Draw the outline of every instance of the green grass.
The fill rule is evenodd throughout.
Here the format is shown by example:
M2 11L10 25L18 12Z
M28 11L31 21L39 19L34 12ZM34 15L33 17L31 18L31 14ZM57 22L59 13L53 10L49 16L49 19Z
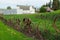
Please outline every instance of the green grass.
M33 39L28 37L22 33L18 32L16 30L12 30L14 29L7 27L9 26L3 25L5 24L0 21L0 40L33 40Z
M11 17L12 19L16 19L19 18L22 22L23 18L27 17L26 18L30 18L33 24L35 24L38 25L41 30L44 30L46 29L52 32L54 31L55 32L54 28L53 27L52 25L54 20L54 16L59 16L60 15L60 10L57 11L51 12L50 13L47 12L47 13L41 13L41 14L20 14L20 15L5 15L4 17L5 17L6 19L10 19ZM58 29L60 29L60 27L59 27L60 25L59 25L60 24L60 21L59 20L60 20L60 18L58 18L58 21L56 23L58 27ZM42 16L41 16L42 15ZM58 23L59 23L59 24ZM58 26L59 25L59 26Z
M60 16L60 10L57 11L51 12L50 13L47 12L47 13L39 13L39 14L20 14L20 15L5 15L4 18L9 19L12 18L13 20L19 18L22 22L23 18L27 17L27 18L30 18L33 24L32 25L33 25L33 28L35 28L35 25L38 25L41 32L41 31L44 37L48 40L60 40L59 36L60 37L60 33L57 33L53 26L52 26L53 25L53 21L54 21L54 16ZM25 37L25 35L22 34L22 33L21 34L17 32L15 30L11 30L11 31L14 31L16 33L16 35L13 35L11 36L11 32L7 31L8 28L7 27L5 27L5 25L2 23L2 25L0 24L0 26L3 26L1 27L2 29L1 29L1 33L0 33L2 37L0 39L2 39L3 40L3 36L5 40L11 39L11 40L20 40L21 39L21 40L33 40L28 37ZM58 20L56 22L57 27L60 30L60 18L58 18ZM46 33L43 31L48 30L48 32ZM2 31L4 31L3 33ZM7 33L5 34L5 33ZM24 35L22 36L22 35ZM6 32L7 31L7 32ZM6 35L7 35L7 36ZM5 37L6 36L6 37Z

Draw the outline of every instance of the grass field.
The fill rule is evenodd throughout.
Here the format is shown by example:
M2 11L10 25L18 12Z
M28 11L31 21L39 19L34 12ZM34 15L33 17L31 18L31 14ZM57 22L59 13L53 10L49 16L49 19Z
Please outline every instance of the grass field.
M47 39L45 40L60 40L60 32L58 34L56 31L52 25L53 25L54 18L57 16L60 16L60 10L57 11L48 13L49 12L45 13L33 14L27 14L13 15L7 15L3 16L7 19L11 19L9 18L13 19L17 19L18 17L22 22L23 18L27 17L25 18L30 18L32 22L33 28L35 28L35 25L38 25L39 28L42 33L42 34L44 37L45 38ZM3 40L10 40L8 39L13 40L34 40L31 38L27 37L21 33L19 33L16 31L10 28L9 28L0 21L0 28L1 26L0 31L0 39ZM58 18L56 22L57 28L60 30L60 18ZM47 30L47 33L45 33L45 30ZM12 35L11 32L14 32ZM15 34L14 35L14 33L15 33Z
M13 19L17 19L18 17L22 22L23 18L27 17L25 18L30 18L33 24L39 25L40 29L44 30L44 28L45 28L51 31L51 30L55 31L54 30L52 26L53 22L55 17L53 16L59 16L60 15L60 11L56 11L56 12L47 13L35 14L27 14L15 15L7 15L3 16L7 19L11 19L9 18ZM58 18L58 20L56 22L57 25L60 30L60 24L59 26L60 22L60 18ZM42 15L42 16L41 17L41 15ZM50 28L51 28L51 29L50 30Z
M15 30L14 30L6 25L4 25L4 23L0 21L0 40L33 40L33 39L28 37L22 33L18 32Z

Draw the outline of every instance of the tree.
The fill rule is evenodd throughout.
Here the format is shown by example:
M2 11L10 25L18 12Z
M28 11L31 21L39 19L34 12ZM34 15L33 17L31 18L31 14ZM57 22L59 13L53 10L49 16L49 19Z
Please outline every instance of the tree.
M53 10L58 10L59 8L59 0L53 0L53 7L52 5Z
M40 8L39 12L46 12L46 7L45 9L46 5L44 5Z
M8 9L12 9L9 5L7 8Z
M59 1L59 10L60 8L60 0Z
M48 4L51 9L52 7L52 3L54 3L50 0L49 4Z

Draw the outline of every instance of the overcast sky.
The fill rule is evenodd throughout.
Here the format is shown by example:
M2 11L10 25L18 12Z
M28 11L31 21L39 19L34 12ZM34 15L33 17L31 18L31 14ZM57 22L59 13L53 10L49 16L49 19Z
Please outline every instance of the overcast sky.
M16 8L16 5L31 5L38 8L39 7L40 7L44 4L48 3L50 0L0 0L0 8L6 8L7 6L11 6L12 8Z

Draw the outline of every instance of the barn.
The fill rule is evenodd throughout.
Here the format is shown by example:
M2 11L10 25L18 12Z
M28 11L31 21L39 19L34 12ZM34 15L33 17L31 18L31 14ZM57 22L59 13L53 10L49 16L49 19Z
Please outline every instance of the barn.
M17 5L17 14L30 14L28 13L32 14L35 13L35 8L32 6L27 6L21 5Z

